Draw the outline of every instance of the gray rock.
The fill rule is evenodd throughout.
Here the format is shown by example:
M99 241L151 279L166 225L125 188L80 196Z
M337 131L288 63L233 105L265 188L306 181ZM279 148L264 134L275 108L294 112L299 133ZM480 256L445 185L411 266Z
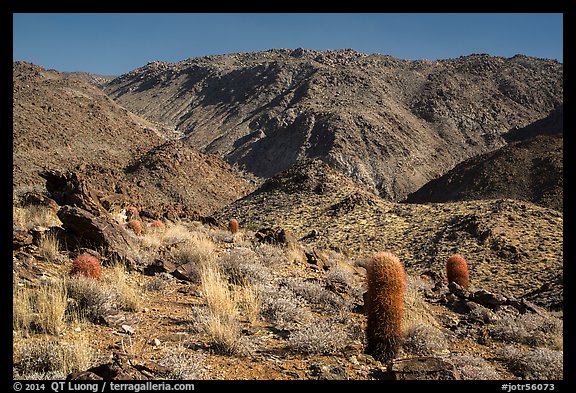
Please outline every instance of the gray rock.
M386 372L384 378L396 380L455 380L460 379L459 373L452 364L441 358L433 357L420 357L416 358L398 359L393 361Z

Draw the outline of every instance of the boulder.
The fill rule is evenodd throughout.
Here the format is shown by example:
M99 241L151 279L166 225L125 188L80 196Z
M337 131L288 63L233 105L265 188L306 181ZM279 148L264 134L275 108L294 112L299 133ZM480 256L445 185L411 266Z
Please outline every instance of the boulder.
M472 301L489 308L493 309L499 306L506 304L509 300L504 296L499 294L495 294L484 290L478 290L470 295L469 298Z
M325 255L316 249L310 250L304 250L305 255L308 263L316 267L321 270L327 271L331 268L333 264L327 259Z
M114 352L109 362L92 367L85 371L70 373L65 380L134 380L165 379L170 373L170 369L151 361L141 359L136 356Z
M34 205L46 207L54 211L55 212L59 209L59 205L51 198L43 194L38 192L34 192L30 191L25 193L22 197L22 202L26 205Z
M282 228L263 228L254 233L257 241L266 243L286 246L294 244L297 240L292 235Z
M388 369L384 374L384 379L401 380L456 380L460 379L459 374L454 365L441 358L435 357L418 357L416 358L396 359L389 365Z
M101 195L89 185L82 177L79 172L75 171L63 173L56 170L44 170L38 174L46 180L46 188L51 197L60 205L69 205L79 207L97 216L107 212L100 200Z
M135 267L134 250L137 249L135 242L127 231L119 224L106 214L101 216L95 216L91 213L81 208L67 205L61 207L57 214L62 223L64 229L77 237L83 246L94 248L103 248L109 255L118 257L128 262L129 267Z
M13 226L13 250L17 250L23 248L32 244L33 242L33 237L31 233L23 228L15 226Z

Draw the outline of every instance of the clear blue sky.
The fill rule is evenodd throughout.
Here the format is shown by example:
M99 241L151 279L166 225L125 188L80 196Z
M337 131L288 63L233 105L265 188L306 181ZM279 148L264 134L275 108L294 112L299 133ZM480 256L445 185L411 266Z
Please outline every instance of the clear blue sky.
M60 14L13 14L13 60L23 60L61 71L84 71L107 75L121 75L155 60L174 62L197 56L265 50L276 48L299 48L323 50L351 48L361 52L386 54L405 59L446 59L474 53L486 53L497 56L508 57L518 54L563 61L563 15L558 13L541 13L397 14L389 13L371 14L349 13L324 14L284 13L260 14L169 14L165 13L115 14L110 13Z

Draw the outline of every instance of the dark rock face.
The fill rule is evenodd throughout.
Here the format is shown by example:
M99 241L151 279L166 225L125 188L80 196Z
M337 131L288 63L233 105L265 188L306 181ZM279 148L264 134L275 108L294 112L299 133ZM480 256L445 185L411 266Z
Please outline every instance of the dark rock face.
M563 135L556 136L538 136L522 141L514 142L499 149L467 160L459 164L443 176L428 183L420 189L409 195L405 202L411 203L444 202L464 200L508 198L524 200L563 212Z
M96 248L101 247L108 251L112 255L116 255L125 260L131 265L135 264L133 250L137 249L134 241L125 229L110 218L105 215L97 217L82 208L65 205L59 210L57 214L62 223L62 225L66 231L76 236L84 246Z
M152 62L112 81L104 88L116 101L143 117L169 126L184 134L187 143L220 156L257 176L267 178L289 167L304 158L319 158L388 199L399 200L467 158L499 148L506 143L501 135L511 129L523 127L543 117L563 102L563 65L558 62L521 56L509 58L475 55L440 61L409 61L382 55L368 55L351 50L317 51L301 50L274 50L190 59L176 63Z
M90 368L84 371L74 372L68 375L66 380L140 380L156 379L168 376L171 370L154 362L139 359L125 354L114 352L110 361Z
M460 376L454 365L447 361L440 358L430 357L421 357L417 358L399 359L392 362L387 371L383 379L404 380L459 380Z

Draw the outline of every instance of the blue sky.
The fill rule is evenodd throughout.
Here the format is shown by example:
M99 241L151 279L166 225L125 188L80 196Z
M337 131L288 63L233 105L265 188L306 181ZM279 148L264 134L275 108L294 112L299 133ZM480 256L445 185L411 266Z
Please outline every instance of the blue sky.
M13 14L13 60L21 60L62 71L83 71L106 75L121 75L154 60L174 62L197 56L265 50L276 48L300 48L321 50L351 48L366 53L381 53L404 59L443 59L478 53L486 53L497 56L508 57L518 54L563 61L563 15L558 13L528 13L410 14L376 13L290 14L284 13L262 14L176 14L160 13L140 14L56 13L32 14Z

